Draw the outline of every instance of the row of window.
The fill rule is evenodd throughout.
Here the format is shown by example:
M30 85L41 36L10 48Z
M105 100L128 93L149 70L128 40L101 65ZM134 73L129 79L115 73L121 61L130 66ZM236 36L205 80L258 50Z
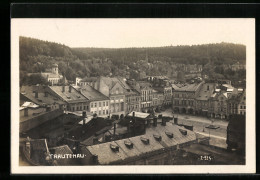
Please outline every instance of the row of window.
M177 105L188 105L193 106L193 101L187 100L174 100L176 106Z
M139 101L139 97L131 97L127 98L126 102L130 103L133 102L138 102Z
M102 110L104 111L99 110L101 111L92 111L91 113L99 115L106 115L109 113L108 110ZM102 113L103 111L103 114Z
M108 106L108 101L105 101L101 102L96 103L98 102L96 102L90 103L91 108L96 107L100 107ZM102 105L103 105L104 106L102 106Z
M111 110L112 113L117 112L125 111L124 110L124 103L123 102L119 104L113 104L110 106Z
M69 107L68 108L69 111L76 111L89 110L89 106L85 105L83 106Z
M173 96L177 98L181 97L186 98L187 97L191 97L193 95L191 94L177 94L177 93Z

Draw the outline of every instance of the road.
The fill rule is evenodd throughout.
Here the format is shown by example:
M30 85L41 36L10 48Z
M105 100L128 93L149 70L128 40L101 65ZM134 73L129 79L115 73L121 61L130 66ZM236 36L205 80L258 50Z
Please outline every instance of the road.
M227 146L226 142L227 130L228 122L223 120L215 119L209 119L205 117L194 116L186 114L174 114L175 117L178 117L178 124L193 125L193 131L197 133L205 136L209 136L210 138L210 144L216 146L224 148L228 147ZM166 110L160 113L156 113L158 116L158 114L162 114L164 116L173 116L171 108ZM212 129L204 128L209 125L213 125L221 127L217 129Z

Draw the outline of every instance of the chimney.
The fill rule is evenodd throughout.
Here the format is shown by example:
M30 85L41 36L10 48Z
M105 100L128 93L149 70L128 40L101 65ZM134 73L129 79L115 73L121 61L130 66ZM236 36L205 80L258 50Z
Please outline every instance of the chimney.
M65 92L65 86L63 84L62 88L62 92Z
M178 124L178 118L176 118L178 117L174 118L174 124Z
M114 129L113 134L115 137L116 131L116 123L114 123Z
M163 116L162 119L162 124L160 125L165 126L166 126L166 120Z
M35 98L38 98L38 91L35 91Z
M157 120L156 116L153 120L153 126L156 127L157 125Z
M72 87L70 85L69 87L69 93L71 93L71 91Z

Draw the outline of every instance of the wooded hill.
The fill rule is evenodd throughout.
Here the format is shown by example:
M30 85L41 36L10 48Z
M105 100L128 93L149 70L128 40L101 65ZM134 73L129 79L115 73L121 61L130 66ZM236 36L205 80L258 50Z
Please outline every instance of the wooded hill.
M75 77L96 76L102 75L125 76L128 74L132 78L136 78L136 72L144 71L148 75L168 75L173 71L176 64L200 64L204 66L208 66L214 72L219 74L223 73L222 76L226 77L225 73L221 67L238 62L245 64L246 54L246 48L244 45L228 43L211 44L187 46L174 46L145 48L121 48L117 49L101 48L71 48L62 44L25 37L20 37L19 48L20 46L20 68L21 82L26 84L26 80L23 80L29 72L42 72L49 68L52 63L58 63L60 73L65 75L68 80L75 80Z

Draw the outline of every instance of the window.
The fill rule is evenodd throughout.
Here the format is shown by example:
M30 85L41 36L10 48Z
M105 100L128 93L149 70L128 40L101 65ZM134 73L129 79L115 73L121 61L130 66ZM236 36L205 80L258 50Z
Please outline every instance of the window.
M101 107L101 102L99 102L99 107Z
M103 114L105 114L105 110L103 110Z
M108 100L106 103L106 106L108 106Z
M92 109L93 107L93 103L90 103L91 107Z
M72 111L74 111L74 107L72 107Z
M88 105L86 110L89 110L89 106Z
M95 103L95 107L97 107L97 103Z
M243 109L242 105L241 107L240 105L240 109Z
M83 110L86 110L86 106L85 107L84 105Z
M78 112L79 108L77 105L77 110Z
M103 102L103 106L105 106L105 102Z
M99 111L99 115L101 115L101 111Z
M106 114L108 114L108 110L106 110Z

